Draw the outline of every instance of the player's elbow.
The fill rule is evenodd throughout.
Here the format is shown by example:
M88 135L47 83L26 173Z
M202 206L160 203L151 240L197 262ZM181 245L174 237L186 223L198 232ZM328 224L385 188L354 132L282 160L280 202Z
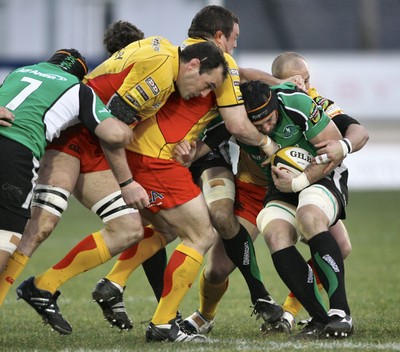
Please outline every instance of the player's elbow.
M124 123L114 118L104 120L101 124L99 124L96 129L95 132L98 137L109 146L113 148L119 148L124 147L130 143L133 137L133 133L131 129Z
M233 136L239 140L248 136L249 132L247 127L246 124L242 123L239 121L235 121L234 123L225 121L225 124L227 129Z

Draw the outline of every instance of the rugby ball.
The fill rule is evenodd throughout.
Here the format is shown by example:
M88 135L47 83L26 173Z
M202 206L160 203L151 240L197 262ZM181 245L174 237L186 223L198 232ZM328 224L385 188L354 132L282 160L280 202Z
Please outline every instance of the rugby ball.
M309 152L304 149L299 147L290 146L279 149L272 157L271 161L272 165L276 166L279 170L283 170L291 174L296 177L310 164L313 156Z

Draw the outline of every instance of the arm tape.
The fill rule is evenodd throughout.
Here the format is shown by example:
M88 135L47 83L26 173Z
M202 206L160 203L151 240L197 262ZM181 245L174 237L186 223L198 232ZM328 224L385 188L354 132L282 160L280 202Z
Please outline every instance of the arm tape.
M131 106L122 99L119 95L115 94L111 99L108 105L108 107L113 115L123 122L129 125L138 122L142 119L138 116L137 115L138 111L137 111Z

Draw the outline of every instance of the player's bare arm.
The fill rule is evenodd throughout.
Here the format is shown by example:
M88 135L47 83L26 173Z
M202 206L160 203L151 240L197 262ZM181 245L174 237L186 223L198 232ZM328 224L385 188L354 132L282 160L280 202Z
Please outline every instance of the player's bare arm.
M280 79L264 71L258 69L250 68L244 68L240 67L240 75L241 83L248 81L255 80L259 80L268 84L272 86L281 84L286 82L290 82L295 83L298 88L304 91L306 91L305 83L303 78L300 74L291 76L286 79Z
M315 144L318 149L318 157L313 160L315 162L324 163L339 163L343 161L347 154L353 153L359 151L366 144L369 139L369 135L367 130L361 125L356 124L352 124L347 128L344 140L328 140Z

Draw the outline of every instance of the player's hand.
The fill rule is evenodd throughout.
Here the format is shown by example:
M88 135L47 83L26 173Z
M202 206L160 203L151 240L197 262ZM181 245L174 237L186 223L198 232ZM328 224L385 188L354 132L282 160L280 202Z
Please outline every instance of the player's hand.
M288 81L294 83L300 89L305 92L307 92L306 85L305 87L305 82L302 76L300 75L295 75L291 77L289 77L286 81L286 82Z
M134 181L121 188L122 196L127 205L138 210L146 208L149 204L149 197L147 193L143 187L138 183L138 182Z
M327 166L324 170L325 175L329 174L334 168L341 164L345 157L343 153L343 148L339 140L326 140L319 143L315 144L315 147L318 148L317 153L317 157L313 158L312 163L317 164L327 164Z
M293 175L285 171L280 170L275 166L271 165L271 172L274 183L277 189L282 192L287 193L291 193L293 192L292 187L292 180L294 177Z
M11 126L15 116L9 110L4 107L0 107L0 126L10 127Z
M173 156L175 160L185 167L190 167L191 164L196 152L196 141L192 141L190 142L186 140L181 141L183 142L178 143L175 147L173 151Z

